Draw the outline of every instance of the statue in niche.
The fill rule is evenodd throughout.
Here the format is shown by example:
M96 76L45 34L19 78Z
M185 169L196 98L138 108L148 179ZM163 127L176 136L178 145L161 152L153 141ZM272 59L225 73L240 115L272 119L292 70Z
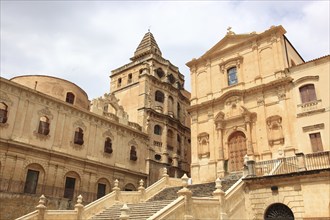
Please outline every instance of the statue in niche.
M266 119L267 126L268 140L270 146L277 145L281 144L282 146L284 143L284 137L282 127L282 123L281 125L282 120L281 116L277 115L273 115L275 116L271 116Z

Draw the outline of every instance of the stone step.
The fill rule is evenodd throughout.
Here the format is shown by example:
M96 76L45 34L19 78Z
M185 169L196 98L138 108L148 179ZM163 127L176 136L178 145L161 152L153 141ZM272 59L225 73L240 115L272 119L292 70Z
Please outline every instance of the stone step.
M160 210L171 202L173 201L171 200L165 200L161 201L143 202L140 203L134 204L127 204L127 205L130 209L129 213L130 217L129 219L136 220L146 219L151 216L155 213ZM120 209L121 209L123 205L121 204L117 204L107 209L91 218L91 220L118 219L121 213Z

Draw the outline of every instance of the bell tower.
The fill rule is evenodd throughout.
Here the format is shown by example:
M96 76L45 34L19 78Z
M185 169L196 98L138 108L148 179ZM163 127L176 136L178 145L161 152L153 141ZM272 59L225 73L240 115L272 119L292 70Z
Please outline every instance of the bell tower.
M180 73L178 67L174 66L170 61L163 58L162 53L152 33L149 30L144 36L134 53L134 56L130 58L131 62L112 71L110 77L111 81L110 86L111 93L115 95L120 104L129 115L129 120L140 125L142 131L147 133L150 137L149 146L144 146L149 148L149 153L147 161L149 169L150 184L159 179L160 171L163 167L167 167L170 176L175 177L180 177L185 173L190 174L190 120L186 110L190 104L190 93L184 89L184 75Z

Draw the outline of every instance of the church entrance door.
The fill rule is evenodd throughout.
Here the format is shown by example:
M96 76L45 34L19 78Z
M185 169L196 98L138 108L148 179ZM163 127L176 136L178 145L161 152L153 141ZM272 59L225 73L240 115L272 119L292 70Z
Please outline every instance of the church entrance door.
M245 134L244 133L240 131L236 131L230 135L228 139L229 165L229 172L241 171L243 170L244 162L244 157L247 153L246 140Z

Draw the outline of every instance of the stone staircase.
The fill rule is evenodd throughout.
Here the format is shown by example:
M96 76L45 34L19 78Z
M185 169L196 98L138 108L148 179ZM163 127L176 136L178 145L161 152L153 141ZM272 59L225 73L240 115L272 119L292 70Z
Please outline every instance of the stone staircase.
M129 219L132 220L141 220L149 218L151 216L172 202L174 200L162 200L160 201L151 201L143 202L135 204L128 204L126 205L130 208L129 215ZM117 220L121 219L119 217L121 213L120 209L123 207L123 204L116 204L107 209L100 213L92 217L90 220Z
M130 208L129 215L129 220L141 220L146 219L150 217L157 212L169 204L173 201L178 198L177 192L183 187L170 187L166 188L147 201L133 204L126 204ZM215 190L215 182L209 182L211 183L195 184L186 187L192 191L192 197L212 197L212 194ZM123 204L117 204L108 208L102 212L92 217L90 220L118 220L121 213L120 209L123 207ZM233 185L242 177L242 173L232 173L223 178L221 182L223 191L226 191Z
M211 197L216 188L215 187L215 182L209 182L211 183L196 184L192 185L189 185L186 187L192 191L192 196L195 197ZM148 200L150 201L171 200L178 198L177 192L183 187L170 187L163 190L150 199ZM233 185L242 177L242 173L232 173L221 179L222 183L221 181L223 191L226 191Z

